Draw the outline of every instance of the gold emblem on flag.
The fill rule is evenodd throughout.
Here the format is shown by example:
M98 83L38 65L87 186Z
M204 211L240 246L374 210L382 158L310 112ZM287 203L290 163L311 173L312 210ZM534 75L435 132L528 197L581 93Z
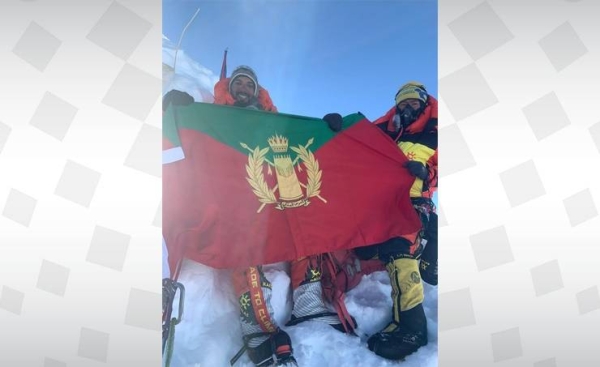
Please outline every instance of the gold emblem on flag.
M277 134L267 139L269 147L261 148L257 146L253 149L244 143L240 143L243 148L249 151L248 162L246 166L247 180L262 206L258 208L257 213L261 212L265 205L274 204L277 209L295 208L309 205L311 197L316 197L325 203L328 202L320 194L322 171L319 167L319 162L308 148L313 142L313 138L309 139L306 145L291 146L289 149L297 154L293 160L288 152L288 138ZM264 164L268 165L268 175L272 174L271 166L274 168L277 184L272 188L268 186L263 173ZM304 164L307 174L307 182L303 183L298 179L296 168L300 161ZM270 147L272 154L272 161L266 157ZM298 166L298 170L303 169Z

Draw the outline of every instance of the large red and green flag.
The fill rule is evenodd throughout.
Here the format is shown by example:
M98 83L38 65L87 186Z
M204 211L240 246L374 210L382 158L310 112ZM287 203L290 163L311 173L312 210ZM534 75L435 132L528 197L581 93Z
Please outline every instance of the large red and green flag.
M310 255L380 243L388 239L418 230L419 220L409 198L409 189L414 179L403 166L407 159L392 141L360 113L344 117L342 131L335 133L320 119L202 103L194 103L185 107L171 107L163 116L163 152L182 151L185 158L163 165L163 235L169 251L170 268L175 269L177 260L185 257L216 268L235 268L291 260Z

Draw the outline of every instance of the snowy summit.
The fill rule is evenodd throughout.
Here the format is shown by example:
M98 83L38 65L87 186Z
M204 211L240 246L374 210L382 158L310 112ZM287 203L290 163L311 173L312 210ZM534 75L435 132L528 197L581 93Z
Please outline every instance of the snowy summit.
M428 344L401 362L389 361L374 354L367 347L367 338L387 325L392 319L391 285L388 274L383 271L364 276L358 286L346 294L346 307L358 323L357 336L344 334L323 323L316 321L307 321L291 327L284 326L291 316L291 292L289 272L285 263L263 266L265 274L272 284L272 303L277 324L290 335L295 357L300 367L379 367L392 366L415 367L438 367L438 341L437 332L438 297L437 288L424 283L425 291L424 309L428 320ZM186 287L182 322L175 327L174 344L170 367L230 367L230 360L242 346L242 336L239 318L239 308L231 282L231 272L227 270L217 270L189 260L185 260L178 281ZM211 103L215 100L212 93L214 84L218 81L218 75L187 56L183 50L179 50L175 59L175 46L163 35L163 94L173 89L184 91L193 96L196 101ZM245 353L234 366L240 367L253 367L252 363ZM163 277L168 277L167 250L163 243ZM176 298L172 308L175 315L179 306Z

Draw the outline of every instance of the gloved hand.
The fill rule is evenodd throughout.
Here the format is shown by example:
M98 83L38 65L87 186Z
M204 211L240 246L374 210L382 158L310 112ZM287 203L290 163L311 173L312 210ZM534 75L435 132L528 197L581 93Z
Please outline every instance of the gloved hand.
M422 180L426 180L428 176L428 171L426 167L423 163L416 161L408 161L404 165L414 177L416 177Z
M193 97L187 93L183 91L175 90L170 90L163 98L162 108L164 113L170 104L177 106L185 106L190 104L194 102Z
M327 113L322 119L326 121L330 129L335 132L339 132L341 130L342 126L343 119L341 115L338 113Z

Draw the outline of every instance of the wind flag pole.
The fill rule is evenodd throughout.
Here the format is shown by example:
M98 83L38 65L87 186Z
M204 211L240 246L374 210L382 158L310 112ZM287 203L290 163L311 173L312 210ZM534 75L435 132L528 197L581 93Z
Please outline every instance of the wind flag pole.
M191 24L197 15L199 11L199 7L190 20L183 29L176 47L173 65L173 70L175 71L176 64L178 52L184 35L187 30L187 29Z
M220 78L219 80L222 80L226 78L227 76L227 55L228 49L226 48L224 52L223 60L221 69Z

